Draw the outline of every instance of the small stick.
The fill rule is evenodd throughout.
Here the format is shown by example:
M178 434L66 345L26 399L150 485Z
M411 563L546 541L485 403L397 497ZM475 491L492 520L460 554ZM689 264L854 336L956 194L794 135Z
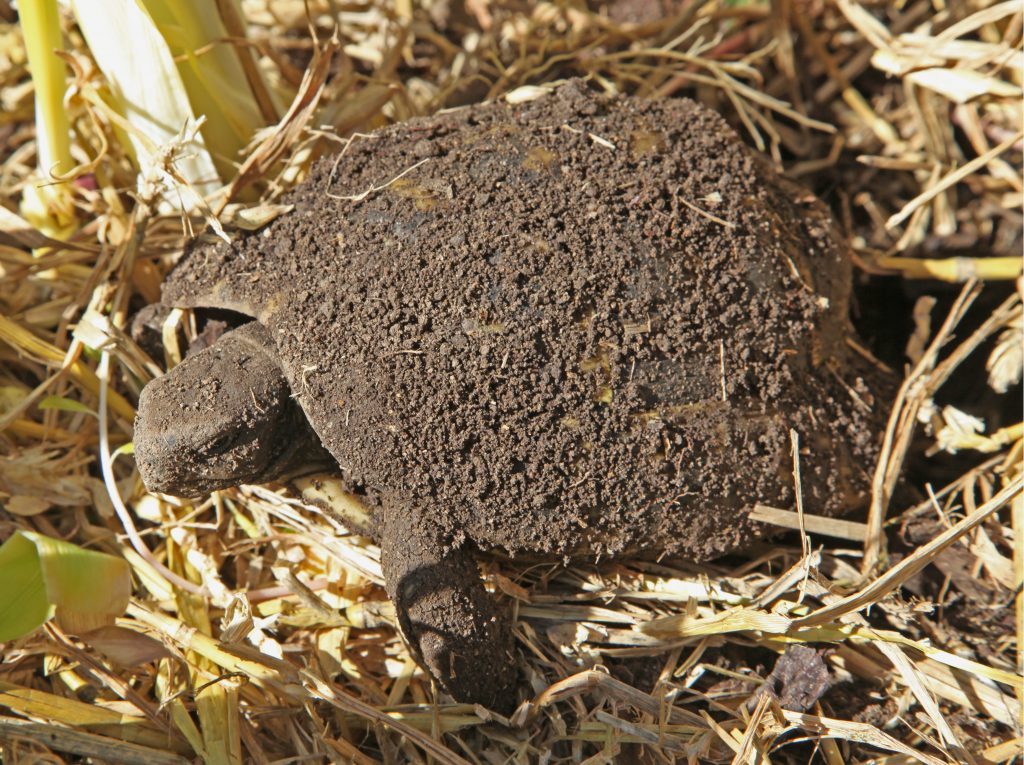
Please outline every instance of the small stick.
M1018 142L1024 135L1024 131L1019 131L1012 136L1006 139L991 150L949 173L932 186L907 203L901 211L891 216L886 222L886 228L891 229L903 222L920 207L929 202L947 189L961 181L975 172Z

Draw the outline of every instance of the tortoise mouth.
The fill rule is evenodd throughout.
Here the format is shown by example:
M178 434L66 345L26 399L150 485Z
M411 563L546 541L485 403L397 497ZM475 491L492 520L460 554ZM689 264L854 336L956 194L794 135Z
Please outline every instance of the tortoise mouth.
M194 498L242 484L257 484L280 480L286 481L305 474L337 468L336 462L322 445L297 402L289 397L285 398L269 417L255 422L240 413L237 424L219 429L209 428L215 434L197 439L196 429L182 433L178 426L159 429L139 423L152 423L149 395L140 399L135 444L136 463L147 490L182 497ZM272 406L267 402L268 416ZM160 399L156 389L154 398Z
M222 335L209 347L190 356L164 376L150 382L140 396L136 427L136 456L142 478L150 490L193 497L239 484L264 482L295 474L309 458L318 469L323 463L320 446L283 373L266 329L254 322Z

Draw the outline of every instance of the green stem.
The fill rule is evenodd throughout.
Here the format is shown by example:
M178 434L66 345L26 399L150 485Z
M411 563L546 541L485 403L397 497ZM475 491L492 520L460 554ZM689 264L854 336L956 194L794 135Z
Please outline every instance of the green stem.
M69 124L63 105L63 96L65 89L65 63L53 52L64 49L56 0L23 0L19 5L19 15L23 31L29 64L35 90L35 114L37 131L38 163L40 172L47 177L52 173L59 174L69 172L74 166L70 153Z

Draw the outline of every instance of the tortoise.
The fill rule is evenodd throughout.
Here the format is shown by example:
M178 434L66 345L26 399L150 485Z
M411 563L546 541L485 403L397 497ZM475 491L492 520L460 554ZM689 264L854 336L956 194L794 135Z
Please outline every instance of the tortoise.
M484 588L474 552L495 548L562 559L668 554L703 561L751 544L768 531L748 517L756 502L786 507L796 501L791 431L798 436L802 499L808 512L837 516L864 502L880 424L867 363L849 349L850 258L825 205L747 148L719 114L686 99L647 100L594 93L575 80L531 101L486 103L408 121L350 141L340 155L319 160L286 199L294 209L231 243L202 240L190 246L163 285L165 306L231 310L243 324L144 387L136 421L134 454L149 490L191 496L245 482L264 482L333 464L347 487L369 506L388 593L414 656L455 699L507 710L514 702L517 676L508 614Z

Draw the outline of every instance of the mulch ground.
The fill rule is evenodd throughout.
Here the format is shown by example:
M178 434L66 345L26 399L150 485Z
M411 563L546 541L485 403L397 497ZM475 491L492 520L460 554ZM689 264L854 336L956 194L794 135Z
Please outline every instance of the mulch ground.
M116 626L87 635L68 634L57 621L0 647L0 758L13 764L45 757L116 762L551 762L1008 762L1020 757L1024 554L1021 424L1021 10L1016 3L838 0L623 2L566 5L444 0L421 3L246 2L247 34L280 101L316 104L291 110L251 147L239 173L189 223L136 187L136 169L123 138L90 94L104 82L70 16L63 21L76 66L66 100L79 172L72 184L75 227L63 245L45 239L18 215L23 189L37 182L33 92L14 10L0 1L0 536L30 530L124 557L134 572L133 602ZM716 110L768 162L824 201L850 244L854 264L850 355L893 376L878 458L863 467L869 497L843 521L824 516L816 499L802 507L765 496L755 518L781 528L778 537L704 564L684 557L625 557L573 563L493 551L480 558L486 586L512 608L516 667L524 681L523 702L510 718L450 701L408 655L382 584L379 545L340 518L366 511L336 484L244 486L191 502L145 492L130 456L100 460L129 442L140 386L181 357L172 342L165 358L151 358L126 331L132 314L160 298L160 285L194 233L217 212L229 235L281 215L274 207L319 157L340 150L351 135L488 99L528 105L541 88L576 76L596 90L662 99L690 97ZM200 327L188 313L180 317L181 348ZM446 199L443 186L403 200ZM151 561L176 574L170 582Z

